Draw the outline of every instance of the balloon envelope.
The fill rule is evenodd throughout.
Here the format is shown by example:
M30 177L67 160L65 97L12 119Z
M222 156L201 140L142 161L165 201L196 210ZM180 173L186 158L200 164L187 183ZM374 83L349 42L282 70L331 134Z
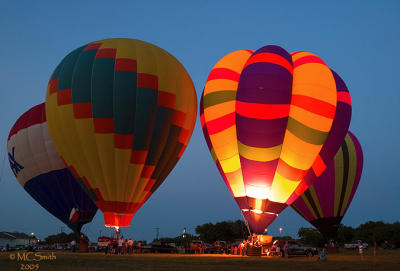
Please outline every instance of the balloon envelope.
M184 152L192 133L196 119L197 103L195 90L190 77L180 62L164 50L152 44L137 40L127 39L107 39L90 43L73 51L65 57L57 67L51 77L47 88L46 107L50 133L59 152L80 183L86 187L91 198L103 212L106 226L129 226L133 216L137 211L166 178Z
M333 160L329 163L327 168L322 174L291 206L291 207L313 225L328 239L333 238L337 231L341 221L347 210L353 198L358 186L361 176L363 165L363 154L360 143L352 133L349 131L341 147L338 151Z
M46 122L45 105L42 103L32 108L26 112L16 121L9 134L7 145L9 160L11 168L18 181L29 194L44 208L67 225L74 231L79 232L83 224L90 222L97 212L97 208L81 186L77 182L58 154L50 137Z
M277 215L305 191L310 184L302 180L307 174L320 176L326 166L326 162L333 158L347 131L351 116L351 102L349 93L342 79L326 65L322 59L311 53L303 51L290 54L278 46L268 45L256 51L241 50L230 53L217 62L209 74L202 97L200 108L203 131L207 144L223 178L254 232L261 234Z

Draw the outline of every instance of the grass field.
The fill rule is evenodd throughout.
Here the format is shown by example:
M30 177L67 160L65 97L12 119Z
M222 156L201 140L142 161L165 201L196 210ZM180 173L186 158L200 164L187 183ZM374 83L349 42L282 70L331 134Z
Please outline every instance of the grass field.
M223 271L227 270L231 271L242 270L294 270L298 271L319 270L323 271L338 270L342 271L349 270L400 270L400 250L395 250L391 251L379 251L376 257L372 256L372 251L367 251L362 261L355 251L348 251L337 254L329 254L327 262L318 262L316 255L312 258L300 257L287 259L275 257L246 257L226 255L214 255L144 254L124 256L110 255L106 255L99 253L90 253L84 254L54 251L56 258L52 260L30 261L23 261L16 258L12 260L11 252L4 252L0 253L0 271L17 270L36 270L35 264L38 264L38 270L74 271L91 270L101 271L134 270L183 270L194 271L201 270L209 271L214 270ZM41 252L41 255L47 255L49 252ZM29 258L34 258L34 255L30 255ZM15 251L13 256L17 257Z

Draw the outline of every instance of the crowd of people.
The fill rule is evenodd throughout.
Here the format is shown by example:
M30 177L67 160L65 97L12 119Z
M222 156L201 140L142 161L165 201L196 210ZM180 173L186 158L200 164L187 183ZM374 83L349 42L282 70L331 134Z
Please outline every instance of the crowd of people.
M116 239L117 240L108 240L108 243L104 250L105 254L116 254L120 255L131 254L136 252L140 252L141 248L141 242L136 242L135 244L132 238L126 239L122 236L121 237Z

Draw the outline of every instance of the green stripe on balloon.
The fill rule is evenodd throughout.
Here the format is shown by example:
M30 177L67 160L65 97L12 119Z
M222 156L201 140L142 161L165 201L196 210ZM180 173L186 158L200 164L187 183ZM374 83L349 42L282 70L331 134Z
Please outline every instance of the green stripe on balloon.
M114 94L113 92L114 100L114 132L121 134L133 134L135 130L135 122L136 110L137 80L137 73L126 71L115 71Z
M206 95L204 95L203 100L203 107L204 109L211 106L225 102L232 101L234 101L236 98L236 91L227 90L225 91L219 91L210 93Z

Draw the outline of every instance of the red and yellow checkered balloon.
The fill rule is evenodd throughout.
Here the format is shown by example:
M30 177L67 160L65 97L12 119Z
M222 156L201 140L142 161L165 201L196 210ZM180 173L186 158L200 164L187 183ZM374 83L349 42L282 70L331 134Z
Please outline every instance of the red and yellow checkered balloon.
M79 182L96 204L103 212L106 226L128 226L135 213L166 178L184 152L192 133L195 123L197 111L197 100L194 86L190 77L181 63L165 50L146 42L130 39L107 39L90 43L73 51L64 58L54 71L48 84L46 100L46 115L51 136L58 151Z

